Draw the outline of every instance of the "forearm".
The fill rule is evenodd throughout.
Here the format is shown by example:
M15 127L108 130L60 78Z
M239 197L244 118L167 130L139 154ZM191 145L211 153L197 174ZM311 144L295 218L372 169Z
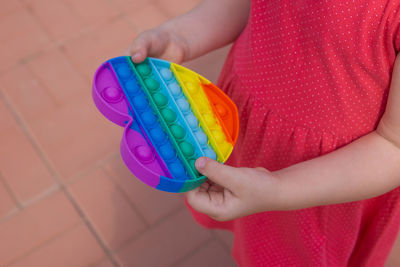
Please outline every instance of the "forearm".
M250 8L250 0L205 0L192 10L165 23L159 27L172 32L177 36L179 36L187 42L188 51L186 51L185 61L195 58L217 48L221 47L234 41L246 25Z
M282 200L288 209L297 209L323 205L342 203L360 200L378 196L395 188L400 185L400 149L395 142L390 141L386 138L376 132L373 132L338 150L317 158L294 165L276 172L282 181Z

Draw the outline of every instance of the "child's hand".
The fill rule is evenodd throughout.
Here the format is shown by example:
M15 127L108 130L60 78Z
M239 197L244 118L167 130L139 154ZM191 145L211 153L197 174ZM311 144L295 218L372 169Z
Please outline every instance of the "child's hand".
M207 214L212 218L219 221L224 221L233 219L259 212L271 210L286 209L285 203L282 199L281 190L282 184L279 178L265 169L260 167L254 168L236 168L221 164L211 159L204 157L200 157L196 162L196 169L210 179L204 183L199 187L186 193L188 203L197 211Z
M130 46L125 53L126 56L131 56L133 62L138 63L142 62L148 56L160 58L177 63L182 63L186 57L188 52L188 47L187 43L184 38L181 37L168 30L166 26L161 26L156 28L140 33Z

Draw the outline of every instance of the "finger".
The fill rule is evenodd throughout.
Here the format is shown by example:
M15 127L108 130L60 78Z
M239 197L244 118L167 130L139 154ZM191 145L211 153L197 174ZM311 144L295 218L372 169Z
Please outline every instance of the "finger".
M152 37L150 33L145 32L140 34L139 35L135 40L134 40L132 44L128 49L125 54L128 56L131 56L132 61L135 63L139 63L143 61L147 56L150 49L151 44L152 40Z
M212 181L234 192L238 189L241 184L241 181L239 177L239 169L226 165L221 164L216 161L206 157L201 157L195 161L195 165L196 169L201 173L207 177Z
M208 215L212 217L216 217L219 213L221 215L222 205L218 206L211 200L211 196L208 191L201 190L200 188L196 188L196 189L186 192L185 195L188 203L191 207L197 211ZM215 198L215 194L212 197Z
M270 173L268 170L262 167L257 167L254 169L256 169L263 172L268 173Z

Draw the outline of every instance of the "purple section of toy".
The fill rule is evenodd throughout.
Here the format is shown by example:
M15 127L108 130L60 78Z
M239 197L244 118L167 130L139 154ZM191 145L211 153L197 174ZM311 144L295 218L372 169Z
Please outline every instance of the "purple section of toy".
M130 170L133 173L137 174L136 177L146 184L152 187L157 187L160 182L160 175L162 176L166 175L163 171L155 158L154 153L145 140L138 132L130 129L129 126L125 128L123 137L121 143L121 155L126 165Z
M124 133L121 142L121 153L125 162L130 169L145 183L153 187L157 186L161 176L165 176L170 177L170 173L160 166L159 161L163 162L155 152L154 148L149 145L143 134L136 131L130 127L134 119L129 115L128 106L128 102L120 86L113 70L109 63L105 63L96 71L93 87L93 98L96 105L105 117L117 124L125 127Z
M103 115L110 120L115 123L121 126L125 126L126 123L130 118L128 111L128 105L127 101L123 95L123 91L122 90L115 81L112 70L110 68L108 63L104 63L96 72L93 85L94 89L92 92L94 101L96 105ZM106 101L111 99L111 101Z
M141 121L140 117L135 117L135 115L132 115L133 119L133 123L137 125L136 130L138 127L142 138L146 138L145 139L147 143L147 148L140 147L142 148L132 147L132 149L137 150L132 155L145 165L152 166L151 162L147 160L145 154L153 153L154 157L152 157L152 160L156 159L154 164L157 164L162 169L162 173L169 178L172 178L171 174L166 165L166 164L161 157L157 152L149 138L146 133L146 132L143 128L143 122L137 123ZM121 86L122 81L118 78L118 74L116 72L113 62L108 61L109 67L113 75L113 79L123 93L125 98L128 101L126 102L131 104L129 97L127 93ZM131 93L135 92L139 95L141 90L137 80L133 79L135 77L131 77L133 78L125 82L130 84L129 88L134 91L130 92ZM130 106L131 110L131 114L137 114L132 110L132 106ZM141 175L141 171L137 171L136 174ZM151 169L150 169L147 171L156 171ZM125 61L126 57L121 58ZM113 60L118 60L117 58Z

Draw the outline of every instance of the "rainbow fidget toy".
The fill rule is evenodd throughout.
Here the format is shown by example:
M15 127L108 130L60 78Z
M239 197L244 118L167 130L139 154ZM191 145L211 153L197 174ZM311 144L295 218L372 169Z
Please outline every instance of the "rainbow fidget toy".
M135 176L148 185L157 189L170 192L184 192L195 188L204 182L206 178L197 172L194 166L195 160L204 155L222 163L227 160L232 151L238 135L238 113L235 104L216 86L198 74L179 65L162 60L150 58L139 64L133 63L129 57L118 57L109 60L102 64L96 72L93 84L93 98L96 105L103 115L113 122L125 128L121 144L121 155L126 165Z

